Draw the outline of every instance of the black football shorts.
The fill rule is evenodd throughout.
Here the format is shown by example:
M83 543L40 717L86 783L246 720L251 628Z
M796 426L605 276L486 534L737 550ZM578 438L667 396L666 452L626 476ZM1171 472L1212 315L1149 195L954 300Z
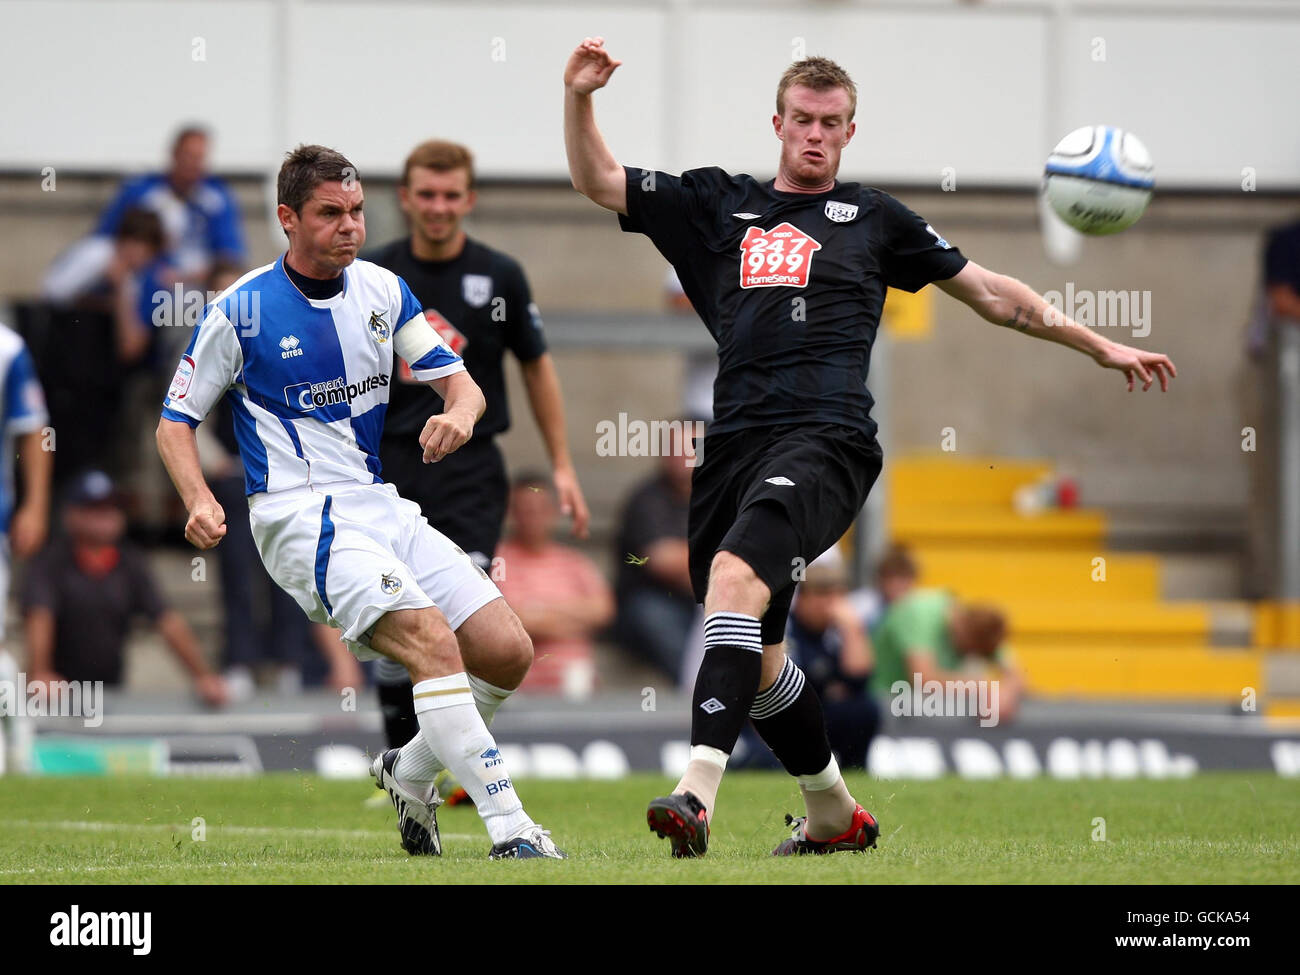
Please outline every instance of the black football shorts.
M701 463L693 472L689 519L689 560L695 598L703 604L712 560L719 549L731 552L746 562L773 593L761 627L764 646L782 641L798 571L837 542L852 526L882 468L882 452L876 439L865 432L839 424L821 422L750 428L704 438Z

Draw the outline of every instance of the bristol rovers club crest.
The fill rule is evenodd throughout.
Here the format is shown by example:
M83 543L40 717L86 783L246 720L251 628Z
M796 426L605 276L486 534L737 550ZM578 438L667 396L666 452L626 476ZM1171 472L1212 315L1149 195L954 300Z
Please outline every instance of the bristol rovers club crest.
M391 329L380 312L373 312L369 321L369 328L375 341L380 344L386 343L391 334Z

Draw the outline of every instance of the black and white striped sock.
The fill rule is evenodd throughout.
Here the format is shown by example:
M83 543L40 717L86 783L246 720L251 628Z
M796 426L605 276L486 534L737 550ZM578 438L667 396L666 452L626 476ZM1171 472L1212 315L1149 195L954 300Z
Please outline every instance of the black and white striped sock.
M695 683L692 712L692 745L706 745L729 755L734 747L754 699L761 675L762 653L760 620L756 617L734 612L714 612L705 619L705 653Z
M827 769L832 757L819 698L801 670L787 657L783 668L774 683L757 695L749 713L756 731L791 775L800 776L816 775Z
M756 720L770 718L794 703L801 693L805 683L805 677L800 668L787 656L783 669L772 685L758 693L750 710L750 717Z

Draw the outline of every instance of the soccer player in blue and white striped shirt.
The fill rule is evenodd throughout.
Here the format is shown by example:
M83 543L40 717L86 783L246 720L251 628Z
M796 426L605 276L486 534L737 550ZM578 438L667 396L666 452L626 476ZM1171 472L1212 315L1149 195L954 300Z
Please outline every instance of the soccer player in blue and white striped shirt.
M4 602L8 596L11 554L23 558L33 555L43 545L48 529L53 444L46 442L48 418L43 392L30 354L20 335L0 323L0 443L4 444L0 464L0 681L16 681L19 676L18 666L4 648ZM31 731L26 719L0 711L0 773L7 770L24 771L29 762ZM23 478L23 503L16 507L12 464L16 453ZM17 693L26 695L26 688L17 688Z
M445 412L430 417L419 437L425 461L433 464L465 444L485 406L480 390L431 325L403 280L384 268L355 258L365 240L362 187L355 168L339 153L320 146L301 146L288 155L279 173L277 216L290 243L286 255L243 276L209 306L172 381L158 429L159 450L189 513L185 536L199 549L213 548L225 534L225 514L202 478L193 428L229 393L246 477L251 529L267 571L314 620L335 626L359 660L383 656L401 662L411 674L420 735L376 758L371 772L396 805L403 846L408 853L439 854L433 773L446 766L471 795L492 839L491 858L564 857L545 832L526 815L487 724L531 664L532 643L488 576L380 477L378 446L396 355L444 398Z

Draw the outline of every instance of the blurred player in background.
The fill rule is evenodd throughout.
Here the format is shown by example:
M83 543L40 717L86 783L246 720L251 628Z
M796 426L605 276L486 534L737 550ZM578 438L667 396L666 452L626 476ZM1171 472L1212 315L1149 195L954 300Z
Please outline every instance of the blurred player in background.
M370 772L394 802L404 849L411 854L438 855L436 770L445 766L470 794L492 840L490 859L563 858L548 834L526 814L487 725L501 701L489 688L517 685L532 660L529 636L487 575L379 476L379 442L397 355L407 362L416 380L431 383L445 402L445 411L429 417L418 437L424 463L437 463L468 441L486 403L459 358L429 324L417 299L397 274L356 258L365 240L362 186L355 167L339 153L321 146L301 146L288 154L279 171L277 216L290 247L276 262L247 273L210 306L173 378L157 432L159 450L188 511L186 536L198 549L211 549L227 534L226 515L202 477L194 430L229 390L249 498L249 519L260 556L273 579L293 595L312 621L337 627L359 660L384 656L403 663L411 678L420 734L376 757Z
M462 224L477 202L474 157L465 146L431 139L415 147L405 161L397 195L411 233L365 256L406 280L430 324L457 355L486 398L487 406L467 443L430 470L423 462L417 437L429 416L444 409L438 394L400 365L393 385L380 448L383 474L402 496L417 503L429 523L459 546L483 569L489 571L501 536L509 484L504 461L494 438L510 427L503 363L507 349L519 360L534 419L545 442L561 512L572 517L576 535L586 537L589 514L569 453L560 383L542 333L542 321L521 266L511 257L467 236ZM403 667L381 659L376 675L388 746L397 747L410 740L417 729L409 681ZM503 702L518 685L484 687Z
M830 751L818 695L781 647L798 565L806 565L847 532L860 510L883 462L864 379L887 285L914 292L933 281L989 321L1069 346L1148 388L1157 379L1164 390L1175 370L1167 357L1114 343L1071 321L1054 328L1043 318L1047 302L1025 284L971 263L918 216L883 191L836 180L841 153L855 133L856 86L838 64L816 56L791 65L779 83L772 125L781 147L778 175L766 183L713 168L695 169L680 176L619 165L595 124L592 97L618 66L598 38L588 38L572 53L565 70L565 138L573 186L619 216L623 231L645 233L677 271L684 291L718 343L720 366L714 392L714 416L694 478L690 517L690 557L696 598L704 603L706 649L693 694L691 760L674 793L651 801L647 815L652 830L670 839L674 856L702 856L723 770L747 717L800 786L807 809L774 854L822 853L874 846L880 827L850 794Z
M21 337L7 326L0 323L0 439L3 443L3 456L0 465L0 600L0 677L0 681L17 681L20 671L5 646L5 623L12 557L26 559L39 551L48 533L52 453L43 442L43 428L49 423L43 394L31 357ZM0 772L28 770L31 732L26 718L0 713ZM14 490L13 466L15 456L21 472L22 500L19 505ZM15 687L9 701L26 692L26 688Z

